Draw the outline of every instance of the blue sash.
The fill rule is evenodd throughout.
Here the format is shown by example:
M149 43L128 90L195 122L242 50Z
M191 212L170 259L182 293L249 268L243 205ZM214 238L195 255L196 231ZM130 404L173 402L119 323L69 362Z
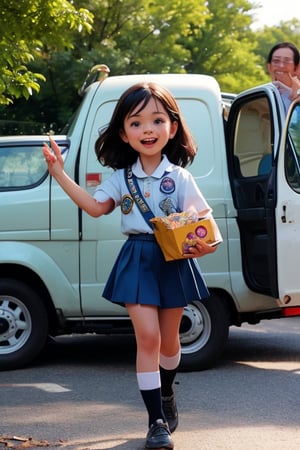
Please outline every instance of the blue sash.
M132 195L134 200L147 224L152 228L154 227L150 221L150 219L154 217L154 215L145 200L138 185L136 178L134 175L130 166L128 166L127 169L124 169L124 175L127 186Z

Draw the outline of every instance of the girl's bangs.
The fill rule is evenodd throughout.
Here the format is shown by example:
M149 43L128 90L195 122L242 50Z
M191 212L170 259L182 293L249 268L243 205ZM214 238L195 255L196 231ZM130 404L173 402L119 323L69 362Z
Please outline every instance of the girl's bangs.
M129 106L128 111L126 115L129 116L133 113L134 110L136 114L137 114L144 109L147 105L150 99L153 97L152 93L145 89L140 89L140 90L133 92L127 99L127 101ZM138 106L140 104L140 108L136 111L135 111Z

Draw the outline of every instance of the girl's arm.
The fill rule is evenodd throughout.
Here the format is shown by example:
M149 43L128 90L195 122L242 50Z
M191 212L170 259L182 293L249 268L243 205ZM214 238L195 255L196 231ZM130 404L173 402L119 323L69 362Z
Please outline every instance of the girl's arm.
M64 170L64 164L60 149L56 142L50 138L51 146L54 152L53 154L46 142L43 147L43 153L48 166L49 173L53 176L67 194L79 208L83 210L92 217L98 217L104 214L107 214L113 210L115 206L114 201L111 199L101 203L96 201L88 192L83 189L66 174Z

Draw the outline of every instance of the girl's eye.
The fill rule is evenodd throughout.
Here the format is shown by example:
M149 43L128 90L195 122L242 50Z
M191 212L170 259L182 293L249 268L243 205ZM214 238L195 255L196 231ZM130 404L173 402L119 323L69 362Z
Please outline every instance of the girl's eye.
M156 118L158 119L155 119L155 123L158 124L164 123L162 122L164 121L160 118Z
M131 123L130 126L134 127L138 127L139 126L139 122L137 121L135 121Z

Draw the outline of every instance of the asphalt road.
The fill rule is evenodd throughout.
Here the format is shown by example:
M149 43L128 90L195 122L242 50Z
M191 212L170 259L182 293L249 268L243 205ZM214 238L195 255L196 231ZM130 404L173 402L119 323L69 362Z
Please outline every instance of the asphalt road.
M59 338L56 343L51 343L33 366L20 370L0 373L0 448L39 448L85 450L113 449L118 450L143 450L146 430L147 416L136 384L135 371L135 349L134 338L130 336L109 337L97 336L73 336ZM231 329L229 341L223 357L214 368L202 372L178 373L176 388L180 419L180 426L173 435L176 450L296 450L300 450L300 318L266 321L258 325Z

